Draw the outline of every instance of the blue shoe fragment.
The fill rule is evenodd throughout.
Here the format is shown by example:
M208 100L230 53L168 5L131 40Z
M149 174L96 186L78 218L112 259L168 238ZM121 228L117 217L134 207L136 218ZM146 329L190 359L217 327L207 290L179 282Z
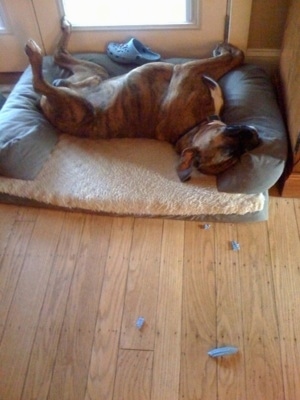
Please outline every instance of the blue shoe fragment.
M52 83L53 86L58 87L63 87L68 85L66 85L66 81L65 79L57 78L58 79L54 79Z
M145 322L145 319L142 317L138 317L136 321L136 325L137 329L141 330Z
M240 245L239 243L235 241L231 241L232 249L232 250L237 251L241 250L240 249Z
M151 62L159 61L161 57L159 54L152 51L135 38L131 38L127 43L118 43L112 42L108 44L107 49L107 55L114 61L125 64L130 64L132 63L140 65Z
M226 346L214 349L208 351L208 355L214 358L236 354L238 352L238 348L233 346Z

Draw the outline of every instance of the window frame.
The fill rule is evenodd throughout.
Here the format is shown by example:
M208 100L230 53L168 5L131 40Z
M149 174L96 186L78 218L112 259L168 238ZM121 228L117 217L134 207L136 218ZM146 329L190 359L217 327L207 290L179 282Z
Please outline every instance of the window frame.
M88 25L88 26L72 24L73 30L82 31L99 31L103 30L108 31L141 30L161 30L200 29L200 0L186 0L187 4L187 19L188 21L180 23L160 24L140 24L104 25ZM65 15L64 12L63 0L56 0L57 2L58 8L61 15ZM69 17L66 15L67 19Z
M11 31L11 27L7 12L6 12L4 4L0 3L0 19L3 24L3 26L2 28L0 24L0 35L5 34L9 34Z

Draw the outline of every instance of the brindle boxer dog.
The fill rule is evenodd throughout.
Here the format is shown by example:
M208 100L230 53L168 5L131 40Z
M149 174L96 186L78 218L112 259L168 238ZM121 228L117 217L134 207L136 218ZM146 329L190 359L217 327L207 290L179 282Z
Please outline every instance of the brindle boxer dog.
M86 61L76 59L66 50L71 31L71 26L67 19L62 19L62 35L54 56L55 61L58 65L71 71L73 75L69 79L56 81L52 86L44 80L42 72L42 58L41 49L33 40L29 40L25 48L32 67L34 89L42 95L40 104L46 118L60 131L81 137L100 138L149 138L167 141L173 144L181 156L177 170L180 179L185 182L190 176L194 164L201 173L218 174L233 165L243 153L257 147L260 142L255 128L242 125L226 125L220 121L209 122L208 116L219 115L223 105L223 98L221 89L216 80L243 62L243 53L234 46L224 43L217 47L212 58L188 62L180 65L175 65L163 62L150 63L136 68L124 75L111 78L102 66Z

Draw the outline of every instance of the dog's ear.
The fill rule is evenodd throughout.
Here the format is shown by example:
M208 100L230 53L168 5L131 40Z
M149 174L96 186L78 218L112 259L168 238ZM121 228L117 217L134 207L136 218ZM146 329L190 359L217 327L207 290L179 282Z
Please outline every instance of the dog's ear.
M218 83L212 78L207 75L203 74L202 77L203 82L212 90L214 90L218 87Z
M195 156L197 153L197 149L195 148L187 148L182 151L177 169L177 173L179 177L182 182L186 181L189 179L192 172L193 165Z

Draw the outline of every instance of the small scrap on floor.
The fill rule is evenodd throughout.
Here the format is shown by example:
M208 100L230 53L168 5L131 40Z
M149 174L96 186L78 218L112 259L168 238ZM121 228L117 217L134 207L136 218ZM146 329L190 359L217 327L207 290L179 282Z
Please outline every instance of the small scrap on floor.
M209 351L208 350L208 355L213 358L221 357L226 356L234 355L235 354L239 351L237 347L233 346L223 346L225 347L221 347L213 349Z
M206 223L206 225L205 223L203 228L206 230L210 229L211 227L211 225Z
M138 317L138 319L136 321L136 325L137 329L141 330L144 325L145 321L144 317Z
M232 249L232 250L237 251L241 250L240 249L240 245L239 243L235 241L231 241Z

